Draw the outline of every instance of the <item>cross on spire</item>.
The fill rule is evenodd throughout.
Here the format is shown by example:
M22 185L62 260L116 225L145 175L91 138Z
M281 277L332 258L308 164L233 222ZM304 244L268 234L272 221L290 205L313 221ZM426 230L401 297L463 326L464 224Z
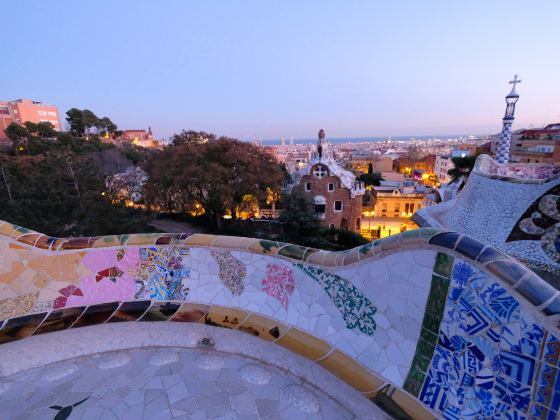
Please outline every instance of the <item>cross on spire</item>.
M521 80L519 79L517 73L514 77L514 80L513 80L508 83L513 85L512 88L512 89L508 96L507 94L506 100L508 98L518 98L519 96L516 91L516 85L517 83L521 83Z
M513 88L514 90L517 83L521 83L521 79L518 79L518 75L517 74L514 76L514 80L510 81L509 84L513 84Z

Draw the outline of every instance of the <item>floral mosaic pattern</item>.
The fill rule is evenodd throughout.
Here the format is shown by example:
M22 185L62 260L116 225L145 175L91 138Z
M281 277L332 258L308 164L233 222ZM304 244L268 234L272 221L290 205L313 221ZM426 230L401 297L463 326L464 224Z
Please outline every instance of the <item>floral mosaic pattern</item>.
M543 329L530 313L522 308L518 301L497 283L465 262L456 260L449 279L435 274L432 286L439 282L448 282L448 291L440 317L435 313L432 317L442 321L431 326L428 311L418 348L413 369L425 370L425 379L419 392L412 387L408 387L409 391L417 395L421 401L447 418L453 419L468 418L489 418L522 419L532 417L557 419L560 403L560 379L558 375L560 344L558 338ZM433 347L423 343L423 335L429 342L429 331L439 331ZM532 388L535 384L536 395L532 402ZM431 311L429 302L426 310ZM430 295L437 291L432 288Z
M289 268L285 266L277 264L267 264L267 274L266 278L262 280L262 290L269 295L279 300L283 307L287 310L290 296L293 292L295 285L293 277L293 271Z
M212 250L210 255L217 261L219 268L219 277L221 281L230 291L235 296L241 295L245 287L244 282L247 272L246 266L243 262L236 258L228 251Z
M187 282L191 271L183 266L183 257L189 255L188 248L181 247L159 248L153 247L151 248L141 248L139 253L140 257L139 265L134 272L134 276L136 283L136 287L135 298L140 299L169 300L183 300L187 297L189 290Z
M376 329L376 325L374 317L377 310L370 300L365 296L347 280L318 268L298 263L294 265L316 281L327 293L336 307L342 315L346 323L348 329L358 329L363 333L372 336Z

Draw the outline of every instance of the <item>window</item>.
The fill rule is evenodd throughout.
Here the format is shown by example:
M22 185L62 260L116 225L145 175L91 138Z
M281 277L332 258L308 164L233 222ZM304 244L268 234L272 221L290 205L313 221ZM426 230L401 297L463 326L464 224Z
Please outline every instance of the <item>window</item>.
M305 191L311 191L311 184L310 182L306 182L305 185Z
M394 206L394 211L395 213L399 213L400 211L400 203L396 203Z
M8 115L10 114L9 109L8 107L4 106L0 106L0 114L4 115Z
M315 204L315 213L318 214L324 214L325 212L325 208L326 208L325 204Z
M343 207L343 204L341 200L336 200L334 203L334 210L335 212L339 212L342 211Z
M382 203L381 208L382 211L387 211L387 203Z
M330 230L334 230L335 229L335 225L333 224L329 224L329 228Z
M405 213L408 213L409 211L409 203L406 203L405 206Z
M360 230L360 226L361 226L360 222L361 222L360 218L357 218L356 221L356 230Z
M410 213L413 213L414 211L414 205L415 207L414 203L411 203L410 206Z
M335 187L334 183L329 183L328 186L328 191L334 191Z
M327 175L327 171L325 167L321 165L318 165L313 172L316 177L320 179Z

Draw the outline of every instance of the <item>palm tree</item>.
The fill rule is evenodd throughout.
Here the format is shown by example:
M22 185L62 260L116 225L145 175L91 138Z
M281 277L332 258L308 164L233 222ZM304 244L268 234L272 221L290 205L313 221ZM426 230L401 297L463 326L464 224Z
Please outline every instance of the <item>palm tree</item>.
M473 168L476 160L476 156L466 156L464 157L453 157L452 161L454 164L454 168L449 170L447 173L452 179L451 183L452 182L456 182L459 178L463 177L466 179L469 175Z

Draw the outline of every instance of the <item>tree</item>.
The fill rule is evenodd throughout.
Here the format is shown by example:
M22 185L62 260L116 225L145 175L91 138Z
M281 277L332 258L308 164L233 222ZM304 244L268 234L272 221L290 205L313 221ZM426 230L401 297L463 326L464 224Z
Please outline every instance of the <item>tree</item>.
M82 116L82 111L76 108L72 108L66 112L67 117L66 120L70 127L70 132L74 135L80 137L84 135L86 127L85 127Z
M448 174L452 179L452 183L462 177L467 178L474 167L476 160L476 156L466 156L464 157L453 157L452 160L454 164L454 168L448 170Z
M221 229L223 215L229 210L234 221L245 196L250 195L258 199L266 199L270 190L279 191L283 177L280 168L272 156L259 147L233 139L223 137L215 140L186 142L171 146L150 158L146 165L146 169L149 179L146 185L146 201L150 204L159 205L168 211L183 207L191 201L201 205L212 227ZM209 138L216 138L212 134Z
M76 108L73 108L67 111L67 117L66 119L70 126L70 132L77 137L82 137L89 133L94 127L97 134L116 134L118 126L108 117L99 118L95 113L88 109L80 110Z
M63 150L56 149L41 155L31 156L0 157L0 218L53 236L84 235L99 235L129 232L140 232L146 230L147 215L121 205L115 205L104 195L105 189L103 176L91 160L84 156L79 156L67 149Z
M370 174L369 170L367 174L363 174L358 177L358 180L363 181L366 187L371 186L378 186L380 185L380 181L384 181L380 173L375 172L371 172Z
M320 222L316 217L314 211L314 205L309 195L304 192L301 187L297 186L292 189L289 194L283 194L282 199L283 209L280 215L279 220L283 225L284 230L287 240L296 243L301 243L306 238L319 236Z
M27 140L30 136L30 134L27 128L19 124L13 122L8 125L4 131L6 135L14 144L18 143L23 140Z
M81 116L82 120L82 123L84 127L84 133L87 134L89 133L89 130L95 127L99 127L99 118L91 111L85 108L82 112Z
M104 117L99 120L98 121L98 128L103 134L107 133L110 134L114 134L117 130L117 125L111 121L108 117Z
M173 135L171 139L172 140L172 144L176 146L184 144L193 144L204 143L217 140L216 135L204 132L199 132L191 130L182 130L181 132Z
M371 174L373 173L373 166L371 162L369 162L368 165L368 172L366 173Z
M30 121L24 122L24 125L30 134L37 137L44 138L54 138L57 136L57 132L51 122L44 122L34 123Z

